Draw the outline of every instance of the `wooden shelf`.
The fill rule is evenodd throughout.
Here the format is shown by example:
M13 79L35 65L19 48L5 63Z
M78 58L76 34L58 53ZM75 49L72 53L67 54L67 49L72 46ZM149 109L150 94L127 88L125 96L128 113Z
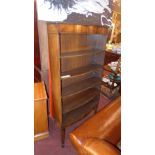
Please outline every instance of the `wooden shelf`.
M78 94L74 95L70 97L66 97L62 99L63 105L63 112L64 114L76 109L88 103L89 102L98 95L99 95L100 91L95 88L91 88L87 90Z
M77 121L78 121L84 117L94 109L99 101L98 97L97 97L92 100L88 102L84 106L74 110L68 113L64 114L63 115L64 120L63 121L63 126L67 126Z
M87 78L89 79L82 80L78 82L74 83L62 88L62 95L63 97L68 96L70 96L86 90L95 86L96 86L101 83L101 79L96 77L90 77L92 78Z
M91 49L89 50L85 50L70 52L65 52L61 54L61 58L67 58L79 56L84 56L91 55L102 54L103 52L103 50L95 49Z
M96 65L98 64L94 65L96 64L92 65L94 64L88 66L82 67L68 71L62 72L61 75L62 76L70 75L71 76L66 78L68 78L72 77L86 74L97 70L103 70L103 69L102 65Z

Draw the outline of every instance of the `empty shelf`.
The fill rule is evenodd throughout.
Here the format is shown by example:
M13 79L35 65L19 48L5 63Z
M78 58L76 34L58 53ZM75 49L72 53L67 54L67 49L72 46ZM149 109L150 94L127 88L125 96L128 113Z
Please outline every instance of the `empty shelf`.
M95 98L83 106L68 113L64 114L63 113L64 122L63 120L63 125L66 126L70 125L75 122L80 120L81 119L86 115L92 111L97 105L97 102L99 102L98 98Z
M94 65L96 64L92 65L94 64L91 65L78 68L68 71L62 72L61 77L62 79L64 77L69 78L75 76L77 76L89 73L93 71L99 70L103 70L103 69L102 65L96 65L98 64Z
M70 96L86 90L93 87L97 86L99 86L97 85L101 83L101 79L97 77L93 77L83 80L80 81L69 85L63 88L62 89L62 95L63 97L68 96Z
M84 105L88 103L89 102L98 95L99 95L100 91L94 88L90 88L92 89L89 89L85 91L75 95L68 97L62 99L63 105L63 113L66 113L71 111Z
M78 56L94 55L98 54L102 54L103 52L103 50L96 49L93 49L89 50L85 50L70 52L65 52L61 54L61 58L66 58Z

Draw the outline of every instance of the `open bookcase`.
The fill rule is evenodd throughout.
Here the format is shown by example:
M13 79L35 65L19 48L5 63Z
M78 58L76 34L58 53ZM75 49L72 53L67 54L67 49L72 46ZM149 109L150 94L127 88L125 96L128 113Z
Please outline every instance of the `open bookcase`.
M81 119L92 111L96 112L100 97L101 81L103 71L104 55L104 50L107 38L108 32L108 28L104 27L90 26L75 25L61 24L54 24L48 23L48 36L49 52L51 73L53 102L54 116L61 130L61 138L62 146L64 145L65 133L65 128Z

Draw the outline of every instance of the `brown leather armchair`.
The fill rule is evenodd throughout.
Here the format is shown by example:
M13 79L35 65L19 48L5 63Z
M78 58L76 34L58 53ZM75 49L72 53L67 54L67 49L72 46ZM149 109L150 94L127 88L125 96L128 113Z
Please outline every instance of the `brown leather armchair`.
M121 155L120 150L116 147L119 142L120 144L121 136L121 97L118 97L113 101L101 110L95 115L82 124L81 126L76 129L70 134L70 138L73 145L77 151L80 155Z

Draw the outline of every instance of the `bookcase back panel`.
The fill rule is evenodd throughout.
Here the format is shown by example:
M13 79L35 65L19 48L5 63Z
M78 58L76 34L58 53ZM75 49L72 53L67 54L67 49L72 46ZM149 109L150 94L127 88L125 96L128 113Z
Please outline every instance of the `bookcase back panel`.
M91 60L91 64L96 64L103 65L104 63L104 52L101 52L103 53L93 56Z
M67 52L71 52L83 50L96 49L101 49L103 50L105 46L107 35L91 34L90 35L84 34L62 34L60 35L61 45L61 53Z
M67 71L78 68L85 66L89 66L87 65L92 64L92 60L91 56L85 56L81 57L73 57L69 58L61 59L61 70L62 72Z
M87 37L87 42L88 40L90 47L91 45L91 48L104 50L105 48L106 43L107 39L107 35L103 35L95 34L93 35L87 35L88 39Z
M65 87L71 84L82 81L83 80L93 77L96 77L94 73L92 72L84 75L78 76L77 76L69 78L65 78L61 80L62 82L61 81L62 87Z
M80 34L61 34L61 50L62 54L64 52L70 52L82 50L86 50L91 48L91 46L89 44L87 35L83 34L79 35Z
M70 57L61 59L61 71L63 72L72 70L78 68L91 65L92 64L94 64L103 65L104 61L104 54L102 51L102 53L94 55L87 55L74 57Z

